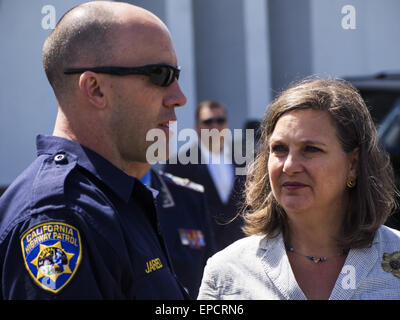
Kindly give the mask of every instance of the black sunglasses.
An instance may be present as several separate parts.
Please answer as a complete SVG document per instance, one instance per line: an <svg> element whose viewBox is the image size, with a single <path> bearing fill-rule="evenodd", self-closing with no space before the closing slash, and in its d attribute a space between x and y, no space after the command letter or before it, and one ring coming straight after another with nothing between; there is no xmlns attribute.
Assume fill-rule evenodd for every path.
<svg viewBox="0 0 400 320"><path fill-rule="evenodd" d="M164 64L154 64L152 65L148 65L136 67L126 67L106 66L102 67L82 68L73 68L64 70L64 74L77 74L82 73L87 71L91 71L96 73L100 73L123 76L126 75L140 74L149 76L152 83L158 86L165 87L171 85L174 81L179 79L180 71L180 67L175 67L170 65Z"/></svg>
<svg viewBox="0 0 400 320"><path fill-rule="evenodd" d="M219 117L215 118L211 118L200 121L203 123L201 124L208 125L206 126L213 124L211 123L215 123L221 125L226 123L226 118L222 117Z"/></svg>

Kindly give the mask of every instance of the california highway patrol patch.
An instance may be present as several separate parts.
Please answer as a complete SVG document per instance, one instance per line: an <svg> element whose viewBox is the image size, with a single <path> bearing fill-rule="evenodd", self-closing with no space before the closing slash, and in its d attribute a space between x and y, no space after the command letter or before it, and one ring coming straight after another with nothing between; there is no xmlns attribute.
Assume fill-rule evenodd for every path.
<svg viewBox="0 0 400 320"><path fill-rule="evenodd" d="M21 246L25 265L30 275L39 286L46 290L56 293L66 286L76 273L81 260L82 251L79 231L73 226L60 222L48 222L37 225L25 232L21 239Z"/></svg>

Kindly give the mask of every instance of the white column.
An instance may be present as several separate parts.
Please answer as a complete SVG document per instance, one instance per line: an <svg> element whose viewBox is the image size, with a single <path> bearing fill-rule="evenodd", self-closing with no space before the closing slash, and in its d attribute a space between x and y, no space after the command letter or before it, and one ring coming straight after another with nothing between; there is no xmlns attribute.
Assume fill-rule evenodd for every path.
<svg viewBox="0 0 400 320"><path fill-rule="evenodd" d="M185 128L193 128L194 124L194 113L197 102L196 91L195 62L194 36L192 10L192 0L165 0L165 9L166 13L165 17L166 23L170 31L178 59L178 63L182 67L181 76L179 82L182 89L187 98L187 103L185 107L176 109L178 121L178 130Z"/></svg>
<svg viewBox="0 0 400 320"><path fill-rule="evenodd" d="M265 110L271 99L271 79L270 75L271 71L270 64L269 36L267 18L268 20L268 11L267 0L243 0L244 17L245 41L246 80L248 105L247 104L248 118L259 119L263 117Z"/></svg>

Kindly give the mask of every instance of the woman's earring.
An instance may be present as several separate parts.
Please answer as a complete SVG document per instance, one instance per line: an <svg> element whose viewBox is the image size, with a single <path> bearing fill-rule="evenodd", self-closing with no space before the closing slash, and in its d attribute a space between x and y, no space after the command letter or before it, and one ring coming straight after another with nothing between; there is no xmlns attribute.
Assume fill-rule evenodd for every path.
<svg viewBox="0 0 400 320"><path fill-rule="evenodd" d="M354 188L356 185L356 179L353 177L349 177L347 180L346 184L348 188Z"/></svg>

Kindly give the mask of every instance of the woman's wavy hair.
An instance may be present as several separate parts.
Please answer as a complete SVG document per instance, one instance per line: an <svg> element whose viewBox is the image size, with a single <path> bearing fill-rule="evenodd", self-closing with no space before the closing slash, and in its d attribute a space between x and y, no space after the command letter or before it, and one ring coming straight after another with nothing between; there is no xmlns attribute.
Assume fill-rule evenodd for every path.
<svg viewBox="0 0 400 320"><path fill-rule="evenodd" d="M337 136L345 153L351 153L355 148L359 148L359 158L357 172L357 183L354 188L348 189L349 199L348 211L345 215L340 236L337 240L339 245L344 248L361 248L370 246L377 230L386 220L396 207L395 199L396 189L394 182L394 176L389 156L379 145L376 128L366 105L356 88L343 80L333 79L324 80L307 78L289 88L276 98L267 109L260 128L261 132L260 148L254 161L249 167L245 190L244 219L245 223L243 229L247 235L265 234L272 238L282 232L286 237L288 228L286 213L273 196L268 173L269 140L279 118L284 114L295 110L310 109L328 111L335 123Z"/></svg>

